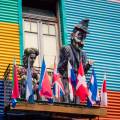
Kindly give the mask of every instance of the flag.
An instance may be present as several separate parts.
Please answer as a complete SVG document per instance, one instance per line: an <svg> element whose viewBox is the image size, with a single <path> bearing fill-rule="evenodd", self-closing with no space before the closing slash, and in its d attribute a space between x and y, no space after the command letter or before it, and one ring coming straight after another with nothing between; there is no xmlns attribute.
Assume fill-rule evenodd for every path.
<svg viewBox="0 0 120 120"><path fill-rule="evenodd" d="M52 98L52 92L50 83L48 74L46 69L46 65L44 59L44 57L42 63L40 78L39 83L39 92L40 96L43 96L48 99Z"/></svg>
<svg viewBox="0 0 120 120"><path fill-rule="evenodd" d="M59 98L65 94L65 93L63 84L60 78L60 74L58 73L56 65L56 61L54 62L54 66L53 79L53 93L55 97L59 100L61 99Z"/></svg>
<svg viewBox="0 0 120 120"><path fill-rule="evenodd" d="M106 75L105 73L103 83L101 89L101 106L107 106L107 94L106 81Z"/></svg>
<svg viewBox="0 0 120 120"><path fill-rule="evenodd" d="M73 101L74 95L74 91L76 87L76 76L72 67L69 61L68 62L68 86L69 90L70 100Z"/></svg>
<svg viewBox="0 0 120 120"><path fill-rule="evenodd" d="M90 80L89 88L88 93L88 98L87 103L88 107L90 107L94 104L96 103L97 99L98 95L97 97L98 93L97 89L98 90L97 86L97 82L96 75L94 69L92 69L92 74Z"/></svg>
<svg viewBox="0 0 120 120"><path fill-rule="evenodd" d="M17 103L17 100L13 98L12 97L11 103L13 108L15 108Z"/></svg>
<svg viewBox="0 0 120 120"><path fill-rule="evenodd" d="M100 96L99 89L97 89L97 90L96 103L98 105L100 105Z"/></svg>
<svg viewBox="0 0 120 120"><path fill-rule="evenodd" d="M26 86L26 100L31 103L33 102L33 95L32 82L32 77L30 65L30 58L28 58L28 64L27 73Z"/></svg>
<svg viewBox="0 0 120 120"><path fill-rule="evenodd" d="M61 96L65 95L63 84L59 78L58 80L53 83L53 93L55 97L59 100Z"/></svg>
<svg viewBox="0 0 120 120"><path fill-rule="evenodd" d="M83 67L82 62L81 60L80 65L78 69L77 81L76 90L76 96L79 96L81 102L85 102L86 99L88 95L88 90L85 76Z"/></svg>
<svg viewBox="0 0 120 120"><path fill-rule="evenodd" d="M17 71L16 60L14 59L13 67L13 71L12 76L13 76L12 81L12 88L13 86L12 90L12 94L11 99L12 97L11 104L12 102L12 107L15 107L17 102L17 100L15 99L19 98L19 94L20 96L19 91L19 87L18 82Z"/></svg>
<svg viewBox="0 0 120 120"><path fill-rule="evenodd" d="M13 70L13 79L12 84L13 82L12 87L13 85L12 94L12 98L17 99L15 98L19 98L19 87L18 83L17 70L16 61L14 59Z"/></svg>

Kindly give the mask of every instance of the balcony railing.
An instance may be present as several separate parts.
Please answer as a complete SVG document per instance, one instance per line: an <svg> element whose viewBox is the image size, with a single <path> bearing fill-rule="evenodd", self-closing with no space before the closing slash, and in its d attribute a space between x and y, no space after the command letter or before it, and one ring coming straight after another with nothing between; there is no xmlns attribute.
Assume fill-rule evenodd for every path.
<svg viewBox="0 0 120 120"><path fill-rule="evenodd" d="M10 104L11 100L10 102L11 98L12 90L12 73L13 75L12 71L13 65L11 64L9 64L6 69L4 73L4 77L3 75L4 81L4 93L5 105L8 106L6 105ZM37 88L36 90L36 84L38 87L39 81L41 68L39 67L34 67L35 73L38 75L38 79L37 83L33 85L34 97L34 103L37 102L37 103L39 102L43 103L52 102L59 104L70 104L74 105L76 104L76 100L75 102L71 102L67 101L67 102L63 100L65 96L60 98L59 100L54 97L53 96L53 100L51 101L49 101L43 97L39 96L39 92ZM18 100L22 102L26 102L25 96L26 92L26 84L25 79L21 78L20 71L20 70L23 71L22 69L24 69L24 70L26 69L22 67L24 66L17 65L18 69L18 73L19 85L20 98ZM52 88L52 83L53 69L48 68L47 70L49 77L49 78L51 85L51 90ZM77 103L78 106L78 104L81 105L86 105L86 102L85 102L81 104ZM98 105L94 105L97 106L99 107L99 104L96 104ZM24 71L26 72L28 70ZM24 74L23 75L24 77Z"/></svg>
<svg viewBox="0 0 120 120"><path fill-rule="evenodd" d="M86 105L86 103L82 104L70 103L66 103L61 100L60 101L56 101L54 98L52 102L45 99L45 98L38 96L36 98L37 93L34 94L35 101L34 99L33 103L35 104L30 104L26 101L25 96L23 93L25 93L25 86L23 86L21 78L18 73L19 83L20 98L16 100L18 101L18 102L15 108L12 108L10 106L11 102L12 84L12 66L14 65L9 64L6 69L3 77L4 79L4 100L5 108L11 108L12 111L13 109L13 112L17 110L21 111L25 111L44 112L51 113L55 114L56 117L57 113L59 117L60 115L62 119L63 115L64 116L71 118L71 115L75 117L80 116L80 117L91 118L89 119L94 118L97 116L105 116L106 114L106 109L102 108L98 105L93 106L92 108L88 108ZM52 87L52 81L53 69L47 69L49 75L49 79L51 82L51 89ZM41 68L39 67L35 67L36 72L39 77L40 77L40 72ZM20 69L24 66L18 66ZM34 91L37 92L39 91ZM39 78L38 79L39 81Z"/></svg>
<svg viewBox="0 0 120 120"><path fill-rule="evenodd" d="M6 69L4 73L4 74L5 75L0 77L4 80L4 91L5 101L5 105L8 105L10 103L12 90L12 81L13 69L12 71L13 65L11 64L9 64ZM17 65L17 67L18 73L17 71L19 82L19 88L20 96L19 101L27 101L25 100L25 96L24 94L26 90L25 89L25 81L23 81L23 78L22 80L20 73L21 75L20 70L22 71L22 69L26 70L26 69L22 67L24 66ZM49 79L52 87L52 81L53 69L49 68L47 68L47 73L48 71ZM35 73L36 73L38 77L38 81L39 83L40 73L41 67L34 67ZM36 98L36 93L34 94L35 102L41 101L42 103L43 101L46 102L46 100L42 97L38 98L40 99ZM22 73L23 75L24 77L24 73ZM25 72L25 76L26 78L26 74ZM33 88L35 87L34 85Z"/></svg>

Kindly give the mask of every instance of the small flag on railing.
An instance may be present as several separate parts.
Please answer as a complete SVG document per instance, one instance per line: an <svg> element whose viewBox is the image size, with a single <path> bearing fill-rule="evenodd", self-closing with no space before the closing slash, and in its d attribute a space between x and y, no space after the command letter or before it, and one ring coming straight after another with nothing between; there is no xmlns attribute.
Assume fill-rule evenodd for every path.
<svg viewBox="0 0 120 120"><path fill-rule="evenodd" d="M76 76L74 71L69 61L68 62L68 86L69 90L70 100L73 101L74 97L74 92L76 89L76 83L77 79L76 81Z"/></svg>
<svg viewBox="0 0 120 120"><path fill-rule="evenodd" d="M52 98L52 92L50 83L48 74L46 69L46 65L44 59L44 57L42 63L40 78L39 83L39 92L40 96L44 96L47 100L48 99Z"/></svg>
<svg viewBox="0 0 120 120"><path fill-rule="evenodd" d="M99 105L103 106L107 106L107 94L106 81L106 74L104 74L104 78L103 83L101 89L101 104Z"/></svg>
<svg viewBox="0 0 120 120"><path fill-rule="evenodd" d="M98 91L97 86L97 82L96 75L94 69L92 69L92 74L90 79L89 88L88 93L89 91L88 95L87 106L90 107L94 104L96 103L97 99L98 95L97 97L98 92L97 89Z"/></svg>
<svg viewBox="0 0 120 120"><path fill-rule="evenodd" d="M80 65L78 71L77 81L76 90L76 96L79 96L81 102L85 102L85 101L88 96L88 90L85 76L83 67L82 62L82 61L81 59Z"/></svg>
<svg viewBox="0 0 120 120"><path fill-rule="evenodd" d="M30 64L30 58L28 58L28 63L27 74L26 87L26 100L31 103L35 102L34 101L33 93L32 84L32 78Z"/></svg>
<svg viewBox="0 0 120 120"><path fill-rule="evenodd" d="M57 70L56 59L54 62L54 66L53 79L53 93L56 99L57 97L58 101L60 101L60 97L64 95L65 93L64 91L64 87L60 77L60 75Z"/></svg>
<svg viewBox="0 0 120 120"><path fill-rule="evenodd" d="M17 69L16 60L14 59L13 67L13 71L12 76L13 76L12 81L12 88L13 86L12 91L12 96L11 97L12 99L11 104L12 102L12 107L15 107L17 102L17 100L15 99L19 98L19 94L20 96L19 91L18 79L17 74Z"/></svg>

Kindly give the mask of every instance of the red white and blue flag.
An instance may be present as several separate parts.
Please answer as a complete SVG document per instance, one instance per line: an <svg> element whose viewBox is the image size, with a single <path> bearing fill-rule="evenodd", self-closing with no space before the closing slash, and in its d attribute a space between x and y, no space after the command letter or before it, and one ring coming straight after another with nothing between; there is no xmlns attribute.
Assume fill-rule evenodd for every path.
<svg viewBox="0 0 120 120"><path fill-rule="evenodd" d="M98 93L97 82L96 75L94 69L92 69L92 74L90 79L89 88L88 93L89 91L88 95L87 106L90 107L94 104L96 103L97 99L98 95L97 97Z"/></svg>
<svg viewBox="0 0 120 120"><path fill-rule="evenodd" d="M51 85L49 79L48 73L47 72L46 65L44 59L45 58L43 58L41 70L39 84L39 92L40 96L43 96L47 99L51 99L52 97L52 92Z"/></svg>
<svg viewBox="0 0 120 120"><path fill-rule="evenodd" d="M55 59L54 66L53 79L53 93L56 99L57 98L59 101L60 99L60 97L64 95L65 95L64 87L60 77L60 75L57 70L56 60Z"/></svg>
<svg viewBox="0 0 120 120"><path fill-rule="evenodd" d="M80 65L78 71L77 81L76 90L76 96L79 96L81 102L85 102L85 101L88 96L88 90L85 76L83 66L82 61L81 59Z"/></svg>
<svg viewBox="0 0 120 120"><path fill-rule="evenodd" d="M101 106L107 106L107 94L106 81L106 75L105 73L103 83L101 89Z"/></svg>
<svg viewBox="0 0 120 120"><path fill-rule="evenodd" d="M76 83L77 79L76 81L76 76L74 71L69 61L68 62L68 86L70 99L72 102L74 98L74 92L76 89Z"/></svg>

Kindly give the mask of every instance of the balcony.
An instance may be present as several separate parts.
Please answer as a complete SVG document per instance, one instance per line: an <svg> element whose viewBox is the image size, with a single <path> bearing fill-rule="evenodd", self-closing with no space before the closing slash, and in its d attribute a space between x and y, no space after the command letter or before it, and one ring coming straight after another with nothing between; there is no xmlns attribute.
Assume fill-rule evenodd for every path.
<svg viewBox="0 0 120 120"><path fill-rule="evenodd" d="M11 104L10 101L11 97L12 85L11 78L12 80L12 71L11 66L13 65L8 65L8 66L5 72L3 77L4 81L4 106L5 116L11 119L11 118L16 120L16 116L22 116L22 119L28 119L30 118L32 120L40 118L42 119L46 117L46 114L49 120L49 118L56 119L60 119L60 120L64 119L68 120L66 119L79 118L89 119L91 120L93 118L104 116L108 113L107 112L106 108L101 107L98 105L96 105L90 108L87 107L86 103L83 104L67 103L60 101L55 101L51 103L47 101L43 98L37 99L37 97L33 103L28 103L22 95L20 95L21 97L17 100L18 102L15 108L12 108L10 104ZM51 69L47 69L48 71L50 80L52 81L52 77L53 70ZM22 89L21 82L21 80L19 80L19 91L23 90ZM37 74L41 73L40 72L40 68L36 68ZM20 77L18 78L20 79Z"/></svg>

